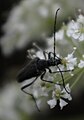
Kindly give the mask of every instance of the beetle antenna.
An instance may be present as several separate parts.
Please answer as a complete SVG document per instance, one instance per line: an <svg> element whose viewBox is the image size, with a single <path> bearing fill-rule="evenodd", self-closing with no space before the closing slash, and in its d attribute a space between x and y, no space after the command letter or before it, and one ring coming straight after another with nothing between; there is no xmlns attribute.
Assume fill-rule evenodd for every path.
<svg viewBox="0 0 84 120"><path fill-rule="evenodd" d="M43 51L36 43L33 43L33 46L37 48L38 50Z"/></svg>
<svg viewBox="0 0 84 120"><path fill-rule="evenodd" d="M57 26L57 14L60 9L59 7L56 11L55 15L54 28L54 61L55 59L56 54L55 51L55 44L56 38L55 34Z"/></svg>

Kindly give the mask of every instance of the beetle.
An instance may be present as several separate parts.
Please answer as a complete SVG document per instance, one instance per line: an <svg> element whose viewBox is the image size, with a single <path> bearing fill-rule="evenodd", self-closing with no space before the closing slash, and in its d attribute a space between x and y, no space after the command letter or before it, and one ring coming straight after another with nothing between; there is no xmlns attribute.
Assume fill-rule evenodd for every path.
<svg viewBox="0 0 84 120"><path fill-rule="evenodd" d="M33 58L35 59L31 59L29 63L23 68L22 68L18 74L17 79L18 82L20 83L26 80L28 80L34 77L35 79L31 82L23 86L22 86L21 90L27 94L31 95L35 102L38 110L39 110L39 109L36 102L35 97L31 94L25 91L24 89L30 86L36 81L39 76L41 80L47 82L56 84L52 81L49 81L44 79L44 76L46 72L46 69L48 69L50 73L55 73L60 72L62 78L63 84L63 86L67 92L68 93L70 93L66 90L65 86L64 79L62 72L68 72L66 71L61 71L58 65L61 64L62 64L62 59L56 56L55 49L55 36L56 26L57 14L60 8L59 7L56 11L55 15L54 28L54 47L53 52L46 53L48 52L43 51L43 56L44 54L45 59L41 59L38 57ZM53 71L49 68L52 66L56 66L57 67L59 71ZM46 59L46 54L48 55L48 59Z"/></svg>

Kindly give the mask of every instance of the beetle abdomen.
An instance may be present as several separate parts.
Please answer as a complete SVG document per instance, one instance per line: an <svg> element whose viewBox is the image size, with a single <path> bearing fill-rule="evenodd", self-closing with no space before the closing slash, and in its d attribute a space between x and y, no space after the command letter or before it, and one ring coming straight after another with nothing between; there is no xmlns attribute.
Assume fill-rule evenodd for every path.
<svg viewBox="0 0 84 120"><path fill-rule="evenodd" d="M39 72L38 74L37 69L33 66L30 70L29 68L27 69L22 69L18 75L17 77L17 81L20 82L24 81L33 77L35 77L39 75ZM34 69L32 68L34 67Z"/></svg>
<svg viewBox="0 0 84 120"><path fill-rule="evenodd" d="M39 59L40 58L36 58L34 59L28 64L26 65L28 66L26 66L20 70L20 71L17 76L17 81L20 82L24 81L33 77L36 77L40 75L40 72L38 72L37 67L37 63Z"/></svg>

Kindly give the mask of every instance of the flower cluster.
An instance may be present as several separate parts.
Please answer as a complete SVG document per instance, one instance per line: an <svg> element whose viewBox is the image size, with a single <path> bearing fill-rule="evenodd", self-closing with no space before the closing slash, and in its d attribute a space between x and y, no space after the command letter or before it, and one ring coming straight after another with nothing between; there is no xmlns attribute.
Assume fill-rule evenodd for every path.
<svg viewBox="0 0 84 120"><path fill-rule="evenodd" d="M78 65L79 68L84 68L84 55L82 55L83 57L83 59L81 59Z"/></svg>
<svg viewBox="0 0 84 120"><path fill-rule="evenodd" d="M17 49L21 49L25 47L32 39L32 35L34 39L36 35L37 36L41 36L45 34L46 36L48 32L49 34L50 29L48 29L52 27L52 24L49 23L53 23L53 19L55 12L56 9L60 7L62 10L63 11L67 11L63 13L66 14L69 12L73 11L73 10L71 6L73 6L69 3L73 3L73 5L75 5L74 2L77 0L75 0L71 2L66 2L66 0L65 1L64 3L60 1L54 0L50 1L52 0L23 0L16 6L12 9L10 13L7 21L3 27L4 28L2 28L5 34L4 35L1 39L1 43L2 51L5 55L9 55L12 54L13 51ZM77 26L77 31L75 30L73 35L73 37L75 33L78 34L76 38L80 37L78 38L81 40L82 40L84 35L80 36L80 32L84 31L83 30L79 28L82 26L78 25L74 25L75 26ZM78 19L79 22L82 22L84 18L83 17L81 14ZM59 14L61 19L63 18L63 14ZM82 0L78 3L77 1L76 8L77 6L77 4L81 3ZM69 35L70 37L71 33L71 32L67 32ZM74 29L76 28L69 27L69 29ZM58 36L60 40L62 37L62 36ZM65 8L65 3L67 7L68 5L68 10L66 6ZM62 31L60 31L60 34L62 34ZM73 26L73 23L72 24L69 26ZM65 14L64 16L66 16Z"/></svg>
<svg viewBox="0 0 84 120"><path fill-rule="evenodd" d="M42 37L45 32L46 35L48 31L47 24L48 26L48 28L50 24L48 24L47 23L48 19L51 18L51 22L52 22L54 15L55 11L59 6L60 8L60 4L57 4L54 0L50 1L52 0L45 0L47 1L43 0L42 1L40 0L24 0L22 1L16 6L12 9L9 15L9 17L6 23L3 27L3 31L5 32L4 36L1 39L1 43L2 51L5 55L9 55L16 49L21 49L25 47L32 39L33 38L37 37L36 36L40 37L40 36Z"/></svg>
<svg viewBox="0 0 84 120"><path fill-rule="evenodd" d="M79 15L77 21L72 20L68 25L67 28L68 26L67 31L67 36L72 37L74 39L78 39L80 41L84 41L84 16L83 15Z"/></svg>
<svg viewBox="0 0 84 120"><path fill-rule="evenodd" d="M54 81L54 82L53 84L49 83L44 83L44 87L40 82L39 86L37 85L35 86L34 84L33 89L33 94L36 99L41 102L41 97L47 97L47 99L50 95L51 93L52 95L52 99L49 98L47 101L47 102L50 106L50 108L54 108L56 106L57 102L57 100L59 101L59 105L61 109L69 103L66 102L66 98L69 102L70 100L71 102L72 98L70 94L72 93L70 93L71 91L69 85L69 83L65 84L64 82L65 86L62 85L64 84L59 84L58 81L60 80L55 80L55 82L54 80L54 76L47 71L47 74L46 72L47 77L44 78L49 81L53 81ZM62 72L63 75L65 70L67 73L69 70L70 74L72 70L74 70L75 66L77 66L77 59L78 58L74 57L74 55L76 48L74 48L72 53L67 55L68 56L64 58L60 58L62 59L62 64L60 65L58 65L60 69ZM44 57L42 51L38 51L36 54L36 56L40 58L40 59L44 59ZM58 68L52 67L53 72L54 70L58 72L58 75L60 75L60 72ZM50 77L51 75L52 77L52 78ZM62 80L61 82L63 82ZM56 74L55 75L56 77ZM63 78L62 79L63 81Z"/></svg>
<svg viewBox="0 0 84 120"><path fill-rule="evenodd" d="M67 93L65 89L63 87L63 91L60 86L61 85L55 85L55 88L52 93L52 99L47 101L47 102L50 106L50 108L54 108L56 106L57 102L57 100L59 100L59 104L61 109L68 104L64 99L63 101L63 98L66 99L70 100L68 101L72 100L72 99L71 95ZM65 86L68 91L70 92L69 84L65 84L67 85Z"/></svg>
<svg viewBox="0 0 84 120"><path fill-rule="evenodd" d="M68 56L64 57L60 56L62 55L57 54L55 55L59 58L61 58L61 64L56 67L52 67L52 71L56 71L58 72L54 75L53 73L52 76L47 70L47 75L46 79L54 82L53 84L49 83L45 83L45 85L44 86L40 86L40 89L36 90L35 89L34 95L35 95L37 100L40 99L41 101L41 97L43 96L47 98L47 103L50 107L51 109L55 107L56 106L58 102L56 101L59 101L60 110L61 109L69 103L65 101L67 100L70 101L72 100L71 93L71 88L75 86L79 79L75 80L70 84L69 83L71 79L70 78L71 77L73 77L73 80L76 73L77 72L81 73L80 72L80 68L84 68L84 55L81 54L79 47L78 49L79 41L82 42L84 41L84 26L83 28L84 22L84 16L81 14L80 14L77 19L78 20L74 21L73 20L66 25L63 25L63 26L59 31L55 33L56 37L56 42L61 45L63 46L64 44L61 43L65 43L66 48L68 45L69 47L65 50L68 51L70 49L72 52L66 55ZM48 54L48 52L52 52L53 54L53 44L54 36L47 38L47 39L49 47L46 51ZM41 50L36 52L36 56L40 58L40 59L44 59L44 57L43 53L41 49L38 50ZM68 76L66 80L64 76L68 73L71 73L66 76ZM56 45L56 51L60 51L59 48L58 49ZM61 80L59 80L59 77L57 77L61 75ZM46 58L48 59L48 55ZM52 99L50 97L51 95ZM40 103L42 101L38 102ZM51 79L50 76L52 77ZM69 46L71 45L71 47ZM82 59L81 57L82 55ZM62 76L61 74L62 72ZM40 95L39 93L40 91ZM71 41L71 44L70 43ZM68 78L69 77L69 80Z"/></svg>
<svg viewBox="0 0 84 120"><path fill-rule="evenodd" d="M69 86L69 84L66 84L65 88L61 85L57 83L56 84L44 83L43 84L38 82L37 81L38 85L33 85L33 95L37 101L37 104L39 108L41 104L42 101L43 103L42 99L44 96L47 100L47 104L49 105L51 109L55 107L57 105L57 101L59 101L59 105L61 110L63 109L63 107L67 105L69 101L73 100L72 99L71 94L71 90ZM52 96L52 99L49 97Z"/></svg>

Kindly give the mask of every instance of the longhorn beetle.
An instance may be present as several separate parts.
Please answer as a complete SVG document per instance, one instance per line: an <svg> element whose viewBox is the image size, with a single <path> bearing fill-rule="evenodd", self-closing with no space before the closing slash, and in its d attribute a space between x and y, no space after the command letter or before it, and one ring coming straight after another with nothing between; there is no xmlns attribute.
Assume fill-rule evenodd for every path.
<svg viewBox="0 0 84 120"><path fill-rule="evenodd" d="M36 81L39 76L40 76L40 78L41 80L47 82L56 84L52 81L49 81L44 79L44 76L46 72L46 69L48 69L50 73L55 73L60 72L62 78L63 84L63 86L67 92L68 93L69 93L65 87L64 78L62 72L66 72L70 70L65 71L61 71L58 65L61 64L62 64L62 59L56 56L55 49L55 36L56 28L57 14L60 8L59 7L56 11L55 15L54 28L54 43L53 52L46 53L48 52L43 51L43 56L44 54L45 59L41 59L38 57L36 57L33 59L22 69L21 70L18 75L17 77L17 81L20 82L22 82L31 78L35 77L35 79L30 83L23 86L22 86L21 90L25 93L31 95L34 100L36 104L37 109L39 110L38 105L37 105L35 97L34 98L33 94L31 94L25 91L24 89L30 86ZM53 71L49 68L52 66L56 66L57 67L59 71ZM48 55L48 59L46 59L46 54ZM52 56L53 54L53 58Z"/></svg>

